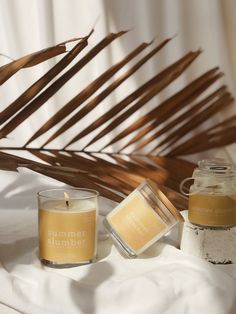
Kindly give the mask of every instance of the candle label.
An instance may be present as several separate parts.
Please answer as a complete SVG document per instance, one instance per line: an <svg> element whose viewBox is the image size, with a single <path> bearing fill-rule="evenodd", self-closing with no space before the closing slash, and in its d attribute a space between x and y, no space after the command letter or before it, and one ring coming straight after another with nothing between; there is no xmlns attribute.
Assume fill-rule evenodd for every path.
<svg viewBox="0 0 236 314"><path fill-rule="evenodd" d="M131 248L136 252L143 248L144 246L159 235L166 229L166 225L158 216L143 197L138 193L135 192L122 202L112 213L108 215L107 219L109 223L123 241Z"/></svg>
<svg viewBox="0 0 236 314"><path fill-rule="evenodd" d="M43 259L54 262L65 263L74 263L92 260L95 258L96 246L96 211L95 209L87 211L73 212L70 211L66 212L64 211L40 209L39 212L39 250L40 258Z"/></svg>
<svg viewBox="0 0 236 314"><path fill-rule="evenodd" d="M223 195L198 194L197 194L193 195L190 195L189 200L189 210L188 215L191 222L202 225L222 226L227 225L231 225L236 224L236 203L234 199L229 196Z"/></svg>

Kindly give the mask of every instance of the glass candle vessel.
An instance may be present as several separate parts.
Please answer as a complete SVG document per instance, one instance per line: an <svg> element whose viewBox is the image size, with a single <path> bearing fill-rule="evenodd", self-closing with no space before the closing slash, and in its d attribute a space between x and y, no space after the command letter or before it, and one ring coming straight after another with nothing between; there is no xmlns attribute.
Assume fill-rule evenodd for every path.
<svg viewBox="0 0 236 314"><path fill-rule="evenodd" d="M192 178L194 180L194 184L190 188L188 218L191 223L198 225L207 227L222 228L228 227L236 225L236 205L235 170L231 164L222 159L213 159L209 160L203 160L198 163L198 167L194 170Z"/></svg>
<svg viewBox="0 0 236 314"><path fill-rule="evenodd" d="M178 211L161 191L157 187L151 180L147 179L142 183L112 211L107 215L104 221L104 225L120 249L129 257L135 257L144 251L164 235L179 221L184 220Z"/></svg>
<svg viewBox="0 0 236 314"><path fill-rule="evenodd" d="M57 189L45 190L38 193L38 209L39 251L39 257L42 263L48 266L60 268L87 264L95 261L97 249L97 223L98 201L98 192L94 190L84 189Z"/></svg>

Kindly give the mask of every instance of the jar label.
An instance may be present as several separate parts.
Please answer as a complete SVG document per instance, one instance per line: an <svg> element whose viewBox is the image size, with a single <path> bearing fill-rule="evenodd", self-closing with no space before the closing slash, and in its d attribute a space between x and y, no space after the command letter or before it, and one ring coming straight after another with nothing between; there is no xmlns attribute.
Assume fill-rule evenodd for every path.
<svg viewBox="0 0 236 314"><path fill-rule="evenodd" d="M193 195L190 195L189 200L189 211L188 215L190 222L202 225L217 226L223 226L232 225L236 224L236 203L234 199L229 196L221 195L197 194Z"/></svg>
<svg viewBox="0 0 236 314"><path fill-rule="evenodd" d="M67 263L73 263L91 260L94 259L96 250L96 210L94 209L78 212L50 210L40 208L39 211L39 251L40 259L44 259L52 262Z"/></svg>
<svg viewBox="0 0 236 314"><path fill-rule="evenodd" d="M137 252L140 250L153 239L155 238L166 229L166 225L139 192L135 192L126 199L114 210L107 216L107 220L112 227L123 241L133 250Z"/></svg>

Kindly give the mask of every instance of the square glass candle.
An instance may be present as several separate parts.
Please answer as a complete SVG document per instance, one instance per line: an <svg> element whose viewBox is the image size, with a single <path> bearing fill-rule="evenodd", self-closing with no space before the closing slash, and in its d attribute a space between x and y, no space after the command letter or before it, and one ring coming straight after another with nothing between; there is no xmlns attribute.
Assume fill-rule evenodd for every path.
<svg viewBox="0 0 236 314"><path fill-rule="evenodd" d="M146 179L114 209L107 215L104 221L104 225L121 251L129 257L136 257L143 252L158 240L180 221L183 221L183 217L179 212L157 186L151 180Z"/></svg>
<svg viewBox="0 0 236 314"><path fill-rule="evenodd" d="M48 266L59 268L70 267L91 263L96 260L97 248L97 227L98 199L99 193L94 190L78 188L72 189L51 189L38 192L38 219L39 241L39 257L42 263Z"/></svg>

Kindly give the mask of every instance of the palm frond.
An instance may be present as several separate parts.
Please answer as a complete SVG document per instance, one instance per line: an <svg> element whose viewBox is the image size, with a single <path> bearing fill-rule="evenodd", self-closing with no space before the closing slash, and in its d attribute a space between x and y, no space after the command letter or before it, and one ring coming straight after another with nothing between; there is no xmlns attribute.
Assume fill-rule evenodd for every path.
<svg viewBox="0 0 236 314"><path fill-rule="evenodd" d="M169 38L157 45L145 54L145 50L150 48L153 43L142 43L92 81L44 123L40 127L34 134L30 134L22 147L0 146L0 169L13 171L22 166L70 185L96 189L103 196L119 202L146 177L153 179L169 197L179 209L186 209L187 199L178 193L180 181L191 175L195 165L177 157L218 147L235 142L236 116L217 124L213 123L212 117L230 105L233 100L225 85L214 87L214 83L218 81L223 75L218 68L211 69L195 79L173 95L160 103L156 102L150 110L134 119L137 112L148 107L150 101L186 71L191 64L199 55L201 51L190 52L174 62L165 69L137 87L134 91L125 95L121 100L99 116L94 115L93 120L83 128L79 127L76 133L61 147L54 149L47 148L52 141L62 136L75 125L79 126L82 119L93 112L123 83L135 76L137 71L142 67L161 50L165 48L171 39ZM43 50L16 60L0 68L0 85L5 82L18 71L38 64L54 56L65 54L51 69L29 87L0 113L0 138L4 138L21 125L43 106L47 106L48 100L53 96L103 50L107 48L115 40L120 40L127 32L110 33L80 58L80 54L88 44L93 30L86 36L70 40L64 43ZM42 135L46 138L41 147L33 147L32 143ZM18 156L17 151L27 151L32 158L28 159ZM82 148L78 142L89 134L90 138ZM76 41L71 50L66 51L66 43ZM120 74L118 73L132 61L134 64ZM52 135L46 135L52 128L56 129ZM95 142L100 148L96 150L92 149ZM77 145L78 149L70 149L72 144ZM112 147L112 152L106 152L107 147ZM113 144L118 144L118 149L113 149ZM133 117L134 122L130 123L129 117ZM105 142L108 133L111 139ZM3 151L10 150L11 154Z"/></svg>
<svg viewBox="0 0 236 314"><path fill-rule="evenodd" d="M4 110L1 112L0 119L0 123L2 124L12 117L15 113L21 109L39 93L46 85L50 83L52 79L64 69L88 44L88 39L94 31L92 30L89 35L79 40L78 44L76 44L72 50L68 53L53 67L14 101ZM59 51L60 53L65 52L65 43L63 43L45 50L22 58L11 63L7 66L5 68L6 73L12 72L14 68L15 72L11 75L20 70L19 61L20 60L23 68L24 66L22 60L23 58L25 65L29 66L29 61L27 64L27 60L31 60L31 66L37 62L37 61L41 63L44 59L55 56L56 54L52 55L47 53L47 52L52 50L53 52L56 47L56 52L58 52L58 47L60 48ZM5 136L11 131L3 131L3 136ZM1 74L1 67L0 70L0 77L2 77ZM72 41L70 39L67 43ZM16 121L16 119L12 122ZM24 120L24 113L23 118Z"/></svg>

